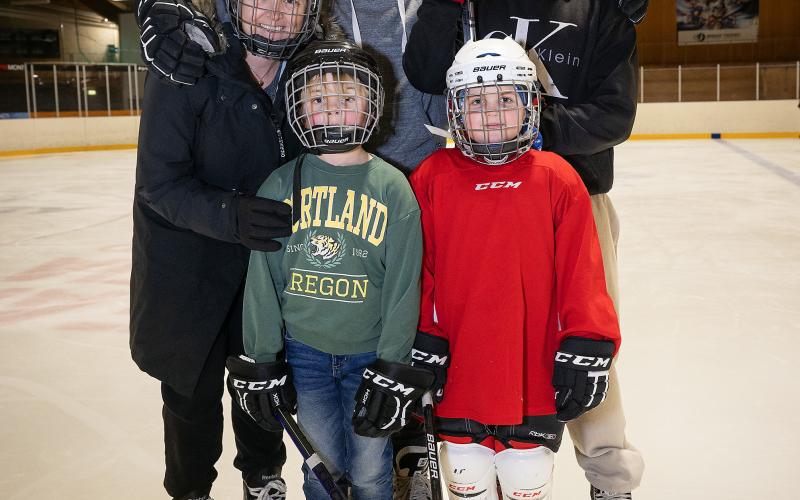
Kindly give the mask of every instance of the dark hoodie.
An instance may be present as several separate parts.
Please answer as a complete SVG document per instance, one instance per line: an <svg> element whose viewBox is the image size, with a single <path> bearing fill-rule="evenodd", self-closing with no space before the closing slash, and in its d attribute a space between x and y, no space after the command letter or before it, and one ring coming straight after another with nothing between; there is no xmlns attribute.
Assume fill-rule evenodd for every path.
<svg viewBox="0 0 800 500"><path fill-rule="evenodd" d="M542 113L540 126L544 143L543 149L560 154L578 171L590 194L606 193L611 189L613 181L613 147L629 137L634 121L636 106L636 36L634 26L617 8L616 2L605 0L512 0L504 1L474 1L477 39L496 31L503 32L537 53L559 91L545 94L545 107ZM442 93L445 89L445 74L462 42L462 6L451 0L424 0L418 11L418 20L411 32L403 61L405 71L410 82L423 92Z"/></svg>
<svg viewBox="0 0 800 500"><path fill-rule="evenodd" d="M331 8L336 20L351 41L359 42L376 57L386 92L385 106L378 127L369 144L381 158L408 173L436 149L444 146L444 139L429 132L425 125L432 125L438 128L446 128L447 119L443 96L425 94L410 85L403 71L402 64L404 39L407 31L416 22L417 10L423 0L335 0Z"/></svg>

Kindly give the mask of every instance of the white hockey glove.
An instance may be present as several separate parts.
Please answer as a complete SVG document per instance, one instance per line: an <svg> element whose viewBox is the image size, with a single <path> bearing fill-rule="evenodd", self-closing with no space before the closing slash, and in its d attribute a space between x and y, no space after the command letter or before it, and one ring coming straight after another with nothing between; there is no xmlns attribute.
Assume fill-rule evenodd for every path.
<svg viewBox="0 0 800 500"><path fill-rule="evenodd" d="M609 371L615 347L614 342L572 337L568 337L562 341L561 346L555 356L555 365L552 382L556 392L555 403L558 420L564 422L574 419L600 404L605 399L609 381Z"/></svg>
<svg viewBox="0 0 800 500"><path fill-rule="evenodd" d="M414 367L401 363L378 360L364 370L362 382L356 394L356 403L352 420L356 434L368 437L385 437L399 430L406 425L412 409L417 401L430 386L433 381L433 374L426 369Z"/></svg>
<svg viewBox="0 0 800 500"><path fill-rule="evenodd" d="M141 30L140 39L143 58L156 75L176 84L193 85L205 73L205 63L209 54L220 53L223 42L219 34L211 28L208 18L196 10L188 0L138 0L136 17Z"/></svg>

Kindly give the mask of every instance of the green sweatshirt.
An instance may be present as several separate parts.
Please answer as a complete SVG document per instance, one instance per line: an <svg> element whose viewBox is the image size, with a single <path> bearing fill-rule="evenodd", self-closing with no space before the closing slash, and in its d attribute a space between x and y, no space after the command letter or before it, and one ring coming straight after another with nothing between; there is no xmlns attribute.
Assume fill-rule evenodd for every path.
<svg viewBox="0 0 800 500"><path fill-rule="evenodd" d="M364 164L334 167L309 153L302 167L302 206L300 220L294 225L292 237L280 239L282 250L270 253L252 251L244 295L243 328L245 352L259 362L273 361L283 346L283 331L288 330L293 338L318 350L337 355L376 352L379 358L389 361L407 362L417 327L420 295L419 283L422 249L419 207L407 180L401 172L377 157ZM259 196L285 201L292 205L293 160L273 172L257 192Z"/></svg>

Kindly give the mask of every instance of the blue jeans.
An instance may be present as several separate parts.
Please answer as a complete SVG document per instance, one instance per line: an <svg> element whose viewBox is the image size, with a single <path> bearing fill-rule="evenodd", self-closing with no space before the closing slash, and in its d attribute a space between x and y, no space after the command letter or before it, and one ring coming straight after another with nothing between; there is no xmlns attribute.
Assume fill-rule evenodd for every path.
<svg viewBox="0 0 800 500"><path fill-rule="evenodd" d="M333 355L317 350L294 339L287 334L285 343L287 360L291 368L293 381L297 394L299 424L337 481L344 475L351 484L354 500L392 500L392 448L389 438L369 438L355 434L351 419L355 405L355 395L361 382L364 369L376 360L375 352L347 355ZM304 493L308 500L326 500L330 498L314 474L304 467Z"/></svg>

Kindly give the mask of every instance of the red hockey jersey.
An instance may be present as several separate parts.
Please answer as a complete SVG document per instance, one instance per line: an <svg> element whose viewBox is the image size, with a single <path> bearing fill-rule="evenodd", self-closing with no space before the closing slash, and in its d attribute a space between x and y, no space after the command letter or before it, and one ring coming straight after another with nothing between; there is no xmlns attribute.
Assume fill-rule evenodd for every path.
<svg viewBox="0 0 800 500"><path fill-rule="evenodd" d="M511 163L500 166L486 166L473 161L456 149L442 149L427 157L410 178L421 208L424 245L420 330L449 339L451 359L443 401L436 407L439 417L468 418L487 424L511 425L520 423L524 415L555 414L554 391L551 382L555 353L563 337L576 336L620 342L618 320L606 287L601 254L589 196L579 176L563 158L553 153L531 151Z"/></svg>

